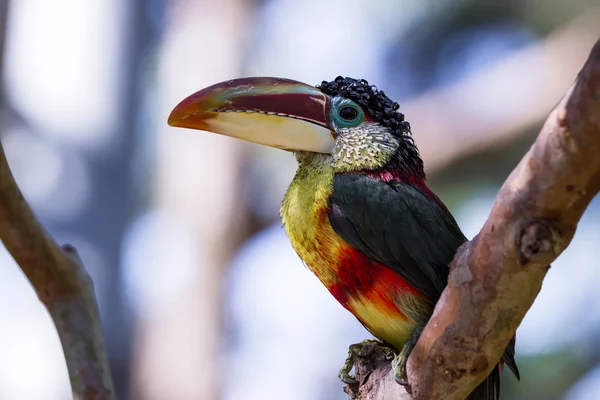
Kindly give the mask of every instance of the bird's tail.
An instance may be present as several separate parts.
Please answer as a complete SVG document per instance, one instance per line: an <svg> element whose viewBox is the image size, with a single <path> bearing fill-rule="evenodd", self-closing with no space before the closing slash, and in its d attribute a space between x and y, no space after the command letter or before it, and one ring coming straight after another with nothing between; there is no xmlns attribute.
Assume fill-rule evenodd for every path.
<svg viewBox="0 0 600 400"><path fill-rule="evenodd" d="M504 365L508 366L519 381L520 379L520 374L514 358L515 350L515 337L513 337L509 343L504 353L500 362L496 366L491 373L469 396L466 400L499 400L500 392L500 373L502 370Z"/></svg>
<svg viewBox="0 0 600 400"><path fill-rule="evenodd" d="M497 365L492 372L469 396L466 400L498 400L500 393L500 365Z"/></svg>

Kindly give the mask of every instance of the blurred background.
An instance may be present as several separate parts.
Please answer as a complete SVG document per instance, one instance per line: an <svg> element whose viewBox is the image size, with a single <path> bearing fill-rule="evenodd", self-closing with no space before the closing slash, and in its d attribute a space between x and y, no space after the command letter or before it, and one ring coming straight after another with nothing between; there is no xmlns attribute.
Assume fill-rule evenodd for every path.
<svg viewBox="0 0 600 400"><path fill-rule="evenodd" d="M476 234L486 219L500 185L531 144L548 113L571 84L600 33L598 0L378 0L85 0L0 0L1 73L0 136L16 179L30 204L58 242L75 244L95 282L109 355L119 399L154 400L231 400L236 399L345 400L337 375L349 345L369 336L362 326L334 300L297 258L279 225L278 207L296 166L292 154L201 132L169 128L165 120L176 103L196 90L225 79L255 75L282 76L314 84L341 75L367 79L400 103L423 155L431 186L449 206L469 238ZM509 373L503 374L503 399L600 399L600 209L596 199L585 214L573 242L549 272L540 295L518 331L517 358L523 377L519 384ZM65 363L52 322L17 266L2 247L0 251L0 400L62 400L71 398Z"/></svg>

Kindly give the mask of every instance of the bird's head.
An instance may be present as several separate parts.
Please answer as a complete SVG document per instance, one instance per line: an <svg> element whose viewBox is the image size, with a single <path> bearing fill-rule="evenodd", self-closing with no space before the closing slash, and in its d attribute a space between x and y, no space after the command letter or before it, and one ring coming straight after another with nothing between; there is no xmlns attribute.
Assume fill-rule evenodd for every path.
<svg viewBox="0 0 600 400"><path fill-rule="evenodd" d="M318 159L330 162L336 172L376 170L392 163L411 175L423 176L423 166L420 156L411 136L410 126L398 110L399 106L365 80L339 77L332 82L324 82L316 87L292 80L277 78L242 78L216 84L193 94L176 106L169 118L170 126L204 130L290 151L296 152L300 159L322 154Z"/></svg>

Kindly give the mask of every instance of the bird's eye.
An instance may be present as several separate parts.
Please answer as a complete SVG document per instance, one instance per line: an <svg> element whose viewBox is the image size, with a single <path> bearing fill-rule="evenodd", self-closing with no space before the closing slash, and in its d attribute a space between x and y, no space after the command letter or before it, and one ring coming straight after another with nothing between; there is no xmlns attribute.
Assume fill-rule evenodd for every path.
<svg viewBox="0 0 600 400"><path fill-rule="evenodd" d="M338 96L331 99L331 119L336 128L353 128L363 123L365 116L361 106L350 99Z"/></svg>
<svg viewBox="0 0 600 400"><path fill-rule="evenodd" d="M353 121L357 118L358 114L358 110L354 107L350 106L347 106L342 108L339 112L339 116L343 119L347 121Z"/></svg>

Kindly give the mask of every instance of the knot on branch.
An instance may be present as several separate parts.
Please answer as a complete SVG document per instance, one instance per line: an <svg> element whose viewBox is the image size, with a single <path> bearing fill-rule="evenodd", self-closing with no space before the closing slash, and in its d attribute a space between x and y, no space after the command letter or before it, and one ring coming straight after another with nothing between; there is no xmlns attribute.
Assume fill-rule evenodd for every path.
<svg viewBox="0 0 600 400"><path fill-rule="evenodd" d="M555 259L560 252L562 241L560 234L551 226L549 222L541 219L534 219L525 222L521 227L517 239L518 259L519 265L523 266L530 262L547 265Z"/></svg>

